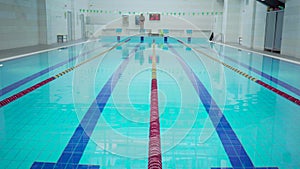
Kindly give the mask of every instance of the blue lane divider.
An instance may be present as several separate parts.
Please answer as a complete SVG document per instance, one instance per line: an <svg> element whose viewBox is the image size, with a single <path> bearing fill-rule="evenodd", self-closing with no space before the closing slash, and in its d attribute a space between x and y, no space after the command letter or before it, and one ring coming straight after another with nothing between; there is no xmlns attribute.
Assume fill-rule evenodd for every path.
<svg viewBox="0 0 300 169"><path fill-rule="evenodd" d="M227 56L220 54L219 55L221 56L247 69L273 82L281 86L299 96L300 96L300 89L297 88L283 81L272 76L268 74L258 70L252 67L238 61Z"/></svg>
<svg viewBox="0 0 300 169"><path fill-rule="evenodd" d="M11 91L21 86L22 85L27 83L45 74L62 66L73 61L74 60L80 57L84 56L93 52L99 48L97 48L92 50L81 54L64 61L63 61L59 63L44 69L27 77L16 82L8 86L3 88L4 89L0 89L0 96L2 96Z"/></svg>
<svg viewBox="0 0 300 169"><path fill-rule="evenodd" d="M180 56L176 50L169 44L169 47L173 53L177 56L177 60L178 60L191 81L196 91L206 110L214 126L223 146L228 157L231 163L232 167L227 168L229 169L278 169L278 167L264 167L256 168L245 150L242 144L233 130L231 126L214 100L206 88L196 75ZM212 168L215 169L224 169L222 168Z"/></svg>
<svg viewBox="0 0 300 169"><path fill-rule="evenodd" d="M106 83L94 101L85 115L76 129L70 140L59 158L57 163L41 162L34 162L31 168L34 169L47 169L51 168L60 169L64 168L91 169L97 169L101 167L98 165L80 165L79 162L88 143L96 125L107 102L113 90L121 76L120 76L128 64L129 62L129 58L126 58ZM133 51L129 55L138 50L139 45L137 45Z"/></svg>

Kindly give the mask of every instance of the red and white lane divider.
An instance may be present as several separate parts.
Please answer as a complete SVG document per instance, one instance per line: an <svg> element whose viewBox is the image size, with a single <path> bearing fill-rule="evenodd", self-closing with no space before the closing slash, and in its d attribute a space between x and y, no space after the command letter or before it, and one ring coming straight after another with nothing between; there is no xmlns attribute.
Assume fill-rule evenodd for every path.
<svg viewBox="0 0 300 169"><path fill-rule="evenodd" d="M176 40L185 46L191 48L199 53L200 53L217 62L228 68L237 73L264 87L277 94L300 106L300 99L294 97L272 86L262 81L257 79L250 75L249 75L242 71L221 61L214 57L209 55L204 52L197 49L193 48L190 46L179 40Z"/></svg>
<svg viewBox="0 0 300 169"><path fill-rule="evenodd" d="M122 42L116 44L110 48L93 57L90 58L72 67L57 74L47 79L32 86L24 90L20 91L20 92L2 100L0 100L0 108L22 97L43 86L56 79L57 79L70 72L86 63L87 63L112 50L117 47L122 45L127 42L130 41L130 38Z"/></svg>
<svg viewBox="0 0 300 169"><path fill-rule="evenodd" d="M153 43L153 47L152 66L152 73L151 90L151 94L150 123L149 136L148 165L148 169L162 169L161 144L160 137L160 124L159 119L158 98L158 91L157 87L156 70L156 60L155 47L155 43Z"/></svg>

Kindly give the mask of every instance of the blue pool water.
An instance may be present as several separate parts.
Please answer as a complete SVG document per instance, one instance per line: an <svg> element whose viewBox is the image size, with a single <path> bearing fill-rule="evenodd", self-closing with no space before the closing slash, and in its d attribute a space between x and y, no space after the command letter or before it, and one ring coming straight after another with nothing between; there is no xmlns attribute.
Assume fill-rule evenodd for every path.
<svg viewBox="0 0 300 169"><path fill-rule="evenodd" d="M131 37L127 43L118 44L116 37L105 37L100 40L4 62L0 68L0 104L13 98L13 100L0 107L0 168L116 168L148 168L148 162L150 115L151 72L153 52L152 43L154 38L157 64L157 74L161 148L162 156L162 168L197 168L201 169L222 168L248 169L253 168L269 168L292 169L300 168L300 128L298 124L300 120L299 91L300 65L295 64L224 46L210 43L203 39L195 39L187 46L170 37L167 44L162 37L145 37L144 43L140 43L140 37ZM285 97L257 83L258 81L268 84L274 89L286 93ZM22 95L17 94L33 86L32 91ZM47 79L53 80L38 87L35 85ZM257 80L250 80L249 75ZM230 65L231 69L223 65ZM185 38L180 39L187 43Z"/></svg>

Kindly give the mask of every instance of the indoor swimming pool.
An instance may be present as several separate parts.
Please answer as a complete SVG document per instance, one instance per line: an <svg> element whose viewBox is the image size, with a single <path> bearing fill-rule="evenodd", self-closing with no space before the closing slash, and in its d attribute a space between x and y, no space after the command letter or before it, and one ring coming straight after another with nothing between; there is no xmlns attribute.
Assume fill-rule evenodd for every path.
<svg viewBox="0 0 300 169"><path fill-rule="evenodd" d="M6 169L13 168L65 168L144 169L152 165L159 165L163 168L218 169L224 168L245 169L300 169L300 128L299 124L300 118L300 64L285 61L218 44L213 44L204 39L178 39L170 37L146 37L132 36L117 41L117 37L103 37L99 40L1 62L0 77L0 168ZM161 154L150 155L152 150ZM152 112L159 113L156 118ZM148 143L153 138L155 143ZM154 135L149 134L155 129Z"/></svg>

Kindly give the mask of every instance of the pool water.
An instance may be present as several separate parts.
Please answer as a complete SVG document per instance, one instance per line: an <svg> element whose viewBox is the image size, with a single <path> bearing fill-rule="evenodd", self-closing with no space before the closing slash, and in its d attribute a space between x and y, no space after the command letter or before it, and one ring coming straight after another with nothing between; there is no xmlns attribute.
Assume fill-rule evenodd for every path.
<svg viewBox="0 0 300 169"><path fill-rule="evenodd" d="M152 57L156 57L161 150L162 168L197 168L201 169L222 168L248 169L253 168L268 168L293 169L300 168L300 128L298 124L300 118L299 93L300 65L216 44L211 44L205 40L194 38L190 43L182 37L183 43L174 38L168 38L166 43L164 37L146 37L140 44L140 37L130 37L129 41L117 42L117 37L105 37L99 40L3 62L0 68L0 156L0 168L129 168L135 169L148 167L151 83L152 77ZM48 79L49 81L37 86L37 84ZM264 87L262 83L268 84L271 88ZM155 49L151 44L155 40Z"/></svg>

